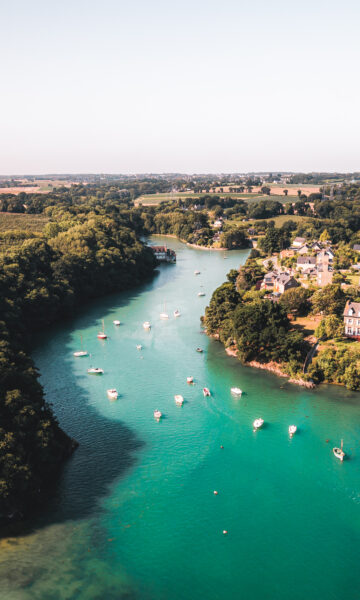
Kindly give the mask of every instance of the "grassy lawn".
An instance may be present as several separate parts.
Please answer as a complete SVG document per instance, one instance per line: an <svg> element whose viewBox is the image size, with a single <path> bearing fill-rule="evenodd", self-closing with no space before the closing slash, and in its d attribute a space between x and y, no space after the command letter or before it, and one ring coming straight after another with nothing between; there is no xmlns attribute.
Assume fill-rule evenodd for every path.
<svg viewBox="0 0 360 600"><path fill-rule="evenodd" d="M305 317L298 317L292 322L295 329L300 329L304 332L306 336L314 335L315 330L320 322L321 318L320 316L309 316Z"/></svg>
<svg viewBox="0 0 360 600"><path fill-rule="evenodd" d="M135 200L135 205L142 204L146 206L149 205L156 205L164 202L187 198L195 200L201 197L209 195L216 195L222 198L231 197L235 199L241 199L249 202L253 202L261 200L275 200L283 203L287 203L294 200L292 198L288 198L283 195L277 195L275 194L270 196L257 193L244 193L240 194L236 193L222 193L214 194L198 193L194 194L190 192L179 192L172 194L168 193L146 194L139 197Z"/></svg>
<svg viewBox="0 0 360 600"><path fill-rule="evenodd" d="M38 215L15 213L0 213L0 232L4 232L10 230L18 230L31 232L33 233L42 231L49 220L49 218L43 215Z"/></svg>
<svg viewBox="0 0 360 600"><path fill-rule="evenodd" d="M269 219L258 219L254 220L254 219L247 221L244 223L241 218L239 219L229 220L229 223L234 223L238 224L245 225L250 228L256 223L260 223L264 221L268 221L271 220L275 222L275 226L279 228L283 225L284 222L291 220L297 223L309 221L310 217L295 215L278 215L280 216L272 217Z"/></svg>

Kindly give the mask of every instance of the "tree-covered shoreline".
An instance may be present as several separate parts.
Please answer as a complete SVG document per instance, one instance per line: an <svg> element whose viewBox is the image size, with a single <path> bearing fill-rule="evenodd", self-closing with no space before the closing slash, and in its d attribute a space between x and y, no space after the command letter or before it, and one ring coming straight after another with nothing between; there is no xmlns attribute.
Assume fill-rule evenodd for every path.
<svg viewBox="0 0 360 600"><path fill-rule="evenodd" d="M155 261L152 251L140 241L128 213L128 206L111 211L99 207L94 211L84 204L80 210L72 211L65 206L52 207L52 220L40 236L15 236L15 243L0 255L0 518L24 515L41 501L47 488L55 478L60 466L76 445L61 429L44 396L43 390L38 380L39 374L29 355L29 350L32 332L40 330L60 319L73 315L79 306L91 299L116 291L130 288L142 282L153 273Z"/></svg>

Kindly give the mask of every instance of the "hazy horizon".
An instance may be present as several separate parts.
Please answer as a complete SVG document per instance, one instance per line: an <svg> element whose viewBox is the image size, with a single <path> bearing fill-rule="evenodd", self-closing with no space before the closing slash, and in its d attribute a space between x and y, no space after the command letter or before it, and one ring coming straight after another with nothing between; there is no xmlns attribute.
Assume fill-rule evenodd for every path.
<svg viewBox="0 0 360 600"><path fill-rule="evenodd" d="M20 1L0 7L2 34L0 41L2 64L0 127L0 174L158 174L162 173L207 174L262 172L352 172L360 170L359 158L360 120L358 105L360 83L357 74L360 55L358 39L359 5L355 0L322 1L255 0L250 4L243 1L225 0L220 5L212 0L183 1L170 3L160 0L151 3L108 0L102 2L77 0L56 4L38 0L31 3Z"/></svg>

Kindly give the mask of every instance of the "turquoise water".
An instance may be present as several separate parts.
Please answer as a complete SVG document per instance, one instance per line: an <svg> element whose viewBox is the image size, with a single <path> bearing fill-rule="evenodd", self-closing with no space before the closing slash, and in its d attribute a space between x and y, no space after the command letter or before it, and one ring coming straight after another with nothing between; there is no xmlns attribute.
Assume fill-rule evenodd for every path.
<svg viewBox="0 0 360 600"><path fill-rule="evenodd" d="M156 238L156 243L166 242L178 252L177 265L163 265L154 279L133 291L108 297L85 307L81 315L42 334L33 353L48 397L64 429L80 441L80 446L66 466L48 510L28 523L25 534L0 541L0 598L6 600L118 600L122 598L152 600L222 599L360 599L357 571L359 553L360 409L359 395L331 385L311 392L292 385L272 375L241 366L236 359L227 357L221 345L202 334L199 319L214 290L225 278L225 273L246 260L247 251L230 252L226 261L221 253L193 250L176 241ZM330 451L343 438L349 460L341 464ZM80 333L92 358L74 359L72 353L79 348ZM104 377L87 376L86 370L91 364L105 369ZM103 342L95 338L103 318L109 339ZM115 386L121 394L116 402L109 401L105 390ZM252 421L261 415L267 426L254 434ZM230 395L232 385L246 391L240 400ZM287 427L294 422L300 430L290 441ZM176 407L173 394L183 394L184 406ZM158 424L152 416L157 407L165 416ZM165 301L170 320L160 321ZM202 386L210 387L211 398L203 398ZM146 319L154 325L149 333L141 325ZM185 383L188 375L194 375L195 385ZM122 320L119 329L112 325L113 318ZM174 309L180 308L181 318L173 318ZM207 294L202 299L196 295L202 288ZM195 353L196 346L203 346L204 354Z"/></svg>

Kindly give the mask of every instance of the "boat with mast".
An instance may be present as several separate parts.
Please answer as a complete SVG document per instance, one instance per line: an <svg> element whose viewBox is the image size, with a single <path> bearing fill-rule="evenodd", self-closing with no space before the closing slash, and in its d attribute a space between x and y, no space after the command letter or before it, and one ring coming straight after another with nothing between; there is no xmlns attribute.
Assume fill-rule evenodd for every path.
<svg viewBox="0 0 360 600"><path fill-rule="evenodd" d="M290 425L288 429L290 437L291 437L295 434L297 430L297 426L293 425Z"/></svg>
<svg viewBox="0 0 360 600"><path fill-rule="evenodd" d="M107 334L105 334L104 329L104 320L102 320L102 331L97 333L99 334L97 335L98 339L107 339Z"/></svg>
<svg viewBox="0 0 360 600"><path fill-rule="evenodd" d="M170 318L169 317L169 316L166 311L166 304L164 301L164 310L161 314L160 312L160 318L165 320Z"/></svg>
<svg viewBox="0 0 360 600"><path fill-rule="evenodd" d="M73 355L75 357L83 357L88 356L88 352L84 350L83 349L83 342L82 335L80 336L81 342L81 350L79 351L74 352Z"/></svg>
<svg viewBox="0 0 360 600"><path fill-rule="evenodd" d="M340 460L342 462L344 459L346 455L344 451L343 450L343 439L341 439L341 444L340 448L336 447L333 448L333 452L334 456Z"/></svg>

